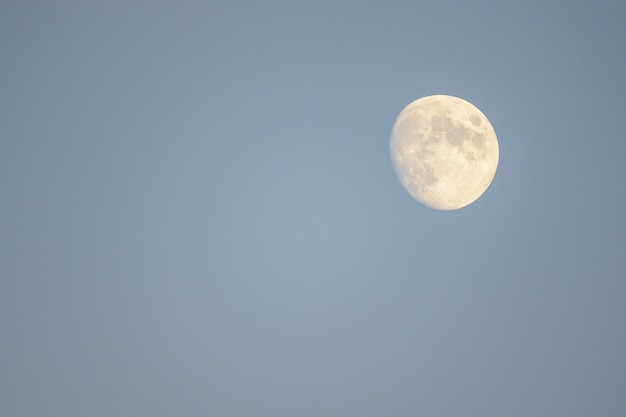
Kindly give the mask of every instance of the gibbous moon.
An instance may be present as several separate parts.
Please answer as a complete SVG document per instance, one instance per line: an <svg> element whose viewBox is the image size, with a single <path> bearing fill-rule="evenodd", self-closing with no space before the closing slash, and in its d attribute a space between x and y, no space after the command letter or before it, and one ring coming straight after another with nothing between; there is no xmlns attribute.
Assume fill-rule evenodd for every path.
<svg viewBox="0 0 626 417"><path fill-rule="evenodd" d="M499 158L499 149L496 134L488 119L480 110L470 103L460 98L444 95L434 95L421 98L411 103L402 110L394 123L390 139L390 154L393 166L398 179L406 191L414 198L428 207L440 210L454 210L467 206L479 198L490 185L495 175Z"/></svg>

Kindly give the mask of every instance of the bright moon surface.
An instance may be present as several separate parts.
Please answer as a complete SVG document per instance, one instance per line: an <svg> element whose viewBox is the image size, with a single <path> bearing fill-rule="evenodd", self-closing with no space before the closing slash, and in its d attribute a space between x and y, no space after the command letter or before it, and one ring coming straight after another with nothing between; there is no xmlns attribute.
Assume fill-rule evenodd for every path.
<svg viewBox="0 0 626 417"><path fill-rule="evenodd" d="M400 112L393 126L390 141L390 154L393 166L398 179L406 191L414 198L428 207L440 210L454 210L467 206L479 198L490 185L495 175L499 158L499 148L495 131L486 116L472 104L460 98L444 95L434 95L421 98L411 103Z"/></svg>

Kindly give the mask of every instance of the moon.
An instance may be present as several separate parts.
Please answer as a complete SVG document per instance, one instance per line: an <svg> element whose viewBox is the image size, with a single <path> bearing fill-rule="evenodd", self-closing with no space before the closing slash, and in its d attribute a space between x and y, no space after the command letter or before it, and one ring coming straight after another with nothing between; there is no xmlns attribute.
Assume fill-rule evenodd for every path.
<svg viewBox="0 0 626 417"><path fill-rule="evenodd" d="M427 207L439 210L454 210L462 208L477 200L487 190L495 175L499 158L499 147L495 131L486 116L476 107L467 101L453 96L443 95L432 95L413 101L402 110L395 121L390 138L390 156L396 176L408 194Z"/></svg>

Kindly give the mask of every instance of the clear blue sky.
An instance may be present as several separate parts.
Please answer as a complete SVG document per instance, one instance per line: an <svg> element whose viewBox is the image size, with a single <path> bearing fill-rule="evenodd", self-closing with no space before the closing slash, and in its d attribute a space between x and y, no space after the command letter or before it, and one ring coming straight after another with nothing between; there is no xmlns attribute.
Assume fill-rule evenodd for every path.
<svg viewBox="0 0 626 417"><path fill-rule="evenodd" d="M170 1L9 1L0 5L0 416L7 417L213 416L217 417L626 416L626 56L626 4L622 1L458 1ZM451 94L472 102L487 115L499 136L500 164L492 185L480 199L465 209L448 213L429 210L410 198L394 177L388 153L390 129L398 112L409 102L430 94Z"/></svg>

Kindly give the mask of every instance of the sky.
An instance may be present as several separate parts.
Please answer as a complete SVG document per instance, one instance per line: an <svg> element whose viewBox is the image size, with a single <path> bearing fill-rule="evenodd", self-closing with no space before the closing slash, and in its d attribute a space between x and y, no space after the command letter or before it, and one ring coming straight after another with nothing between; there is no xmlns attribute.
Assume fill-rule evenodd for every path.
<svg viewBox="0 0 626 417"><path fill-rule="evenodd" d="M622 1L290 1L70 1L42 2L5 0L0 5L0 410L2 417L164 416L269 417L626 416L626 140L626 53L626 4ZM396 180L389 156L389 137L395 117L410 101L432 94L450 94L472 102L489 118L499 138L500 158L494 181L480 199L459 211L435 211L415 202Z"/></svg>

